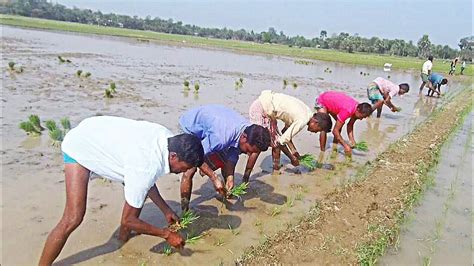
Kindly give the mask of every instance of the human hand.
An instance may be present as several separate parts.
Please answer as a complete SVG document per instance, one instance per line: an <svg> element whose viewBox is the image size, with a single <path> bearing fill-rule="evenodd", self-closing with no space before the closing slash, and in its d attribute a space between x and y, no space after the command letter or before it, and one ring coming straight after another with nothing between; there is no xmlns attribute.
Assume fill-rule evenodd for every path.
<svg viewBox="0 0 474 266"><path fill-rule="evenodd" d="M164 213L164 214L167 221L169 225L179 222L179 218L171 209Z"/></svg>
<svg viewBox="0 0 474 266"><path fill-rule="evenodd" d="M185 241L184 239L179 233L171 231L168 229L164 229L167 230L168 235L165 238L166 241L172 246L179 249L185 246Z"/></svg>
<svg viewBox="0 0 474 266"><path fill-rule="evenodd" d="M344 145L344 151L346 155L352 155L352 150L351 146L347 145Z"/></svg>

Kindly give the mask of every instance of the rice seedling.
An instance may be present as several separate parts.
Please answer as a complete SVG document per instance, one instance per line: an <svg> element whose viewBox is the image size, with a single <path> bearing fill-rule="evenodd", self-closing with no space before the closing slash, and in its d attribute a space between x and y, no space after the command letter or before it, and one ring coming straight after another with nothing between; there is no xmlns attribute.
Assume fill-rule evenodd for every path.
<svg viewBox="0 0 474 266"><path fill-rule="evenodd" d="M64 138L64 133L61 129L57 128L56 129L49 131L49 135L52 140L52 146L57 147L59 147Z"/></svg>
<svg viewBox="0 0 474 266"><path fill-rule="evenodd" d="M58 56L58 59L60 63L65 63L66 61L62 56Z"/></svg>
<svg viewBox="0 0 474 266"><path fill-rule="evenodd" d="M179 222L179 229L184 229L186 228L200 217L195 214L190 210L188 210L184 212Z"/></svg>
<svg viewBox="0 0 474 266"><path fill-rule="evenodd" d="M108 88L106 89L105 90L104 96L107 98L112 98L114 97L112 93L112 90Z"/></svg>
<svg viewBox="0 0 474 266"><path fill-rule="evenodd" d="M295 90L298 86L299 85L295 82L294 81L292 85Z"/></svg>
<svg viewBox="0 0 474 266"><path fill-rule="evenodd" d="M35 130L39 132L44 130L45 129L41 126L41 122L40 119L38 115L30 115L29 118L29 120L35 129Z"/></svg>
<svg viewBox="0 0 474 266"><path fill-rule="evenodd" d="M55 121L53 120L47 120L46 122L45 120L45 124L46 128L50 131L53 131L57 129L57 125Z"/></svg>
<svg viewBox="0 0 474 266"><path fill-rule="evenodd" d="M189 90L190 88L189 89L190 82L187 80L186 79L183 83L185 89Z"/></svg>
<svg viewBox="0 0 474 266"><path fill-rule="evenodd" d="M114 93L116 93L116 86L115 82L111 82L109 86L111 91Z"/></svg>
<svg viewBox="0 0 474 266"><path fill-rule="evenodd" d="M242 77L240 78L239 79L240 83L243 84L243 80L244 81Z"/></svg>
<svg viewBox="0 0 474 266"><path fill-rule="evenodd" d="M306 168L310 171L312 171L317 168L321 168L321 164L317 162L316 158L311 154L305 154L299 158L300 165L304 166Z"/></svg>
<svg viewBox="0 0 474 266"><path fill-rule="evenodd" d="M173 253L171 247L171 245L170 247L167 243L163 248L163 254L167 256L169 256Z"/></svg>
<svg viewBox="0 0 474 266"><path fill-rule="evenodd" d="M12 61L11 60L8 64L9 69L13 71L14 69L15 71L15 65L16 63Z"/></svg>
<svg viewBox="0 0 474 266"><path fill-rule="evenodd" d="M77 70L76 73L77 76L80 77L83 71L81 70Z"/></svg>
<svg viewBox="0 0 474 266"><path fill-rule="evenodd" d="M84 77L88 78L89 76L90 78L91 74L90 72L86 72L84 75Z"/></svg>
<svg viewBox="0 0 474 266"><path fill-rule="evenodd" d="M243 87L243 83L239 80L238 80L236 81L235 82L235 89L239 89Z"/></svg>
<svg viewBox="0 0 474 266"><path fill-rule="evenodd" d="M302 201L304 198L304 196L302 192L297 192L295 196L295 200Z"/></svg>
<svg viewBox="0 0 474 266"><path fill-rule="evenodd" d="M199 91L200 87L199 83L195 83L194 85L194 89L196 93Z"/></svg>
<svg viewBox="0 0 474 266"><path fill-rule="evenodd" d="M288 85L288 81L285 79L284 78L283 83L284 88Z"/></svg>
<svg viewBox="0 0 474 266"><path fill-rule="evenodd" d="M244 182L234 187L228 192L229 197L230 196L236 197L240 199L242 195L246 194L247 192L248 187L249 183L248 182Z"/></svg>
<svg viewBox="0 0 474 266"><path fill-rule="evenodd" d="M71 129L71 124L68 118L66 117L65 117L61 119L60 122L63 128L66 133Z"/></svg>
<svg viewBox="0 0 474 266"><path fill-rule="evenodd" d="M28 134L26 135L32 135L36 136L41 134L41 131L38 131L35 127L31 121L24 121L19 124L19 128L23 130Z"/></svg>
<svg viewBox="0 0 474 266"><path fill-rule="evenodd" d="M236 236L237 235L241 233L237 230L236 230L233 228L232 227L229 223L228 226L228 228L231 230L232 234Z"/></svg>
<svg viewBox="0 0 474 266"><path fill-rule="evenodd" d="M281 207L274 207L272 210L271 215L272 217L276 216L280 214L282 210Z"/></svg>
<svg viewBox="0 0 474 266"><path fill-rule="evenodd" d="M289 208L293 207L294 205L294 200L296 200L292 197L288 197L285 203L285 205Z"/></svg>
<svg viewBox="0 0 474 266"><path fill-rule="evenodd" d="M368 151L368 147L367 142L363 141L362 141L360 142L359 142L354 145L354 149L360 150L361 151L366 152Z"/></svg>
<svg viewBox="0 0 474 266"><path fill-rule="evenodd" d="M190 245L197 243L197 241L201 239L204 236L201 234L193 236L190 236L190 234L187 234L187 237L185 242L187 243L185 244L192 244Z"/></svg>
<svg viewBox="0 0 474 266"><path fill-rule="evenodd" d="M219 238L214 242L214 246L222 246L226 243L220 238Z"/></svg>

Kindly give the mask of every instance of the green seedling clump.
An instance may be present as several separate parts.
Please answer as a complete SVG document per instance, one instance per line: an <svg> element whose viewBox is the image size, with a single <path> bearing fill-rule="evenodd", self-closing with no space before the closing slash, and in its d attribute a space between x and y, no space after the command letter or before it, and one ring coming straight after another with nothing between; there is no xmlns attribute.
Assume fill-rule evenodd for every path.
<svg viewBox="0 0 474 266"><path fill-rule="evenodd" d="M39 132L44 130L45 129L41 126L41 122L40 119L38 115L30 115L29 118L29 122L31 122L31 123L35 129L35 130Z"/></svg>
<svg viewBox="0 0 474 266"><path fill-rule="evenodd" d="M111 92L116 93L116 86L115 82L111 82L109 86L111 91Z"/></svg>
<svg viewBox="0 0 474 266"><path fill-rule="evenodd" d="M360 150L361 151L366 152L368 151L368 147L367 142L363 141L362 141L360 142L359 142L354 145L354 149Z"/></svg>
<svg viewBox="0 0 474 266"><path fill-rule="evenodd" d="M239 81L242 85L244 80L243 79L243 78L239 78Z"/></svg>
<svg viewBox="0 0 474 266"><path fill-rule="evenodd" d="M12 61L11 60L8 64L8 66L10 70L14 70L16 68L14 68L16 63Z"/></svg>
<svg viewBox="0 0 474 266"><path fill-rule="evenodd" d="M298 86L296 82L295 81L292 85L295 90Z"/></svg>
<svg viewBox="0 0 474 266"><path fill-rule="evenodd" d="M195 92L198 92L200 88L200 87L199 83L195 83L194 86Z"/></svg>
<svg viewBox="0 0 474 266"><path fill-rule="evenodd" d="M170 229L173 231L178 231L182 229L186 229L186 228L200 217L195 214L190 210L188 210L184 212L179 222L170 226Z"/></svg>
<svg viewBox="0 0 474 266"><path fill-rule="evenodd" d="M46 128L50 131L55 131L53 130L57 129L57 125L55 121L53 120L49 120L45 121Z"/></svg>
<svg viewBox="0 0 474 266"><path fill-rule="evenodd" d="M171 245L170 247L167 243L163 248L163 254L167 256L169 256L173 253L171 247Z"/></svg>
<svg viewBox="0 0 474 266"><path fill-rule="evenodd" d="M91 74L90 72L86 72L84 75L84 77L88 78L89 76L90 78Z"/></svg>
<svg viewBox="0 0 474 266"><path fill-rule="evenodd" d="M310 171L311 171L317 168L321 168L321 164L317 162L316 158L311 154L305 154L299 158L299 163Z"/></svg>
<svg viewBox="0 0 474 266"><path fill-rule="evenodd" d="M80 77L82 73L82 70L77 70L76 73L77 76Z"/></svg>
<svg viewBox="0 0 474 266"><path fill-rule="evenodd" d="M19 128L23 130L29 135L40 135L41 133L41 131L37 130L31 121L24 121L19 124Z"/></svg>
<svg viewBox="0 0 474 266"><path fill-rule="evenodd" d="M185 89L189 89L190 82L187 80L186 79L183 83Z"/></svg>
<svg viewBox="0 0 474 266"><path fill-rule="evenodd" d="M63 128L66 133L71 129L71 124L68 118L66 116L64 119L63 117L60 121L61 124Z"/></svg>
<svg viewBox="0 0 474 266"><path fill-rule="evenodd" d="M59 63L63 63L67 61L61 56L58 56L58 60L61 62Z"/></svg>
<svg viewBox="0 0 474 266"><path fill-rule="evenodd" d="M104 90L106 91L105 92L104 94L106 98L112 98L114 97L112 93L112 90L108 88Z"/></svg>
<svg viewBox="0 0 474 266"><path fill-rule="evenodd" d="M231 189L228 193L229 196L233 196L238 198L242 198L240 197L248 192L247 191L249 183L248 182L244 182L240 184Z"/></svg>

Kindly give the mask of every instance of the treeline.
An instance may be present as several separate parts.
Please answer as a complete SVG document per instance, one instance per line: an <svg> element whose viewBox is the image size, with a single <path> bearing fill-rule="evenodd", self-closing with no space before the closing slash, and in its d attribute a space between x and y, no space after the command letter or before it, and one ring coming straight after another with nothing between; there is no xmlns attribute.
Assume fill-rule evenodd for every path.
<svg viewBox="0 0 474 266"><path fill-rule="evenodd" d="M199 27L195 25L184 24L180 21L167 20L149 17L141 18L136 16L118 15L113 13L105 14L99 11L93 11L89 9L69 8L62 5L49 3L45 0L18 0L2 4L1 13L13 14L25 16L103 26L117 27L131 29L146 30L174 34L189 35L212 38L247 41L261 43L273 43L297 47L312 47L326 49L334 49L349 52L361 52L401 56L424 57L431 55L437 58L448 59L459 57L463 60L472 61L472 36L461 39L459 44L460 50L451 48L447 45L436 45L431 43L428 35L423 35L415 45L412 41L381 39L377 37L367 38L346 33L335 34L329 36L326 30L320 31L320 36L310 39L300 36L292 37L285 35L282 31L278 32L272 27L265 31L259 33L243 29L237 30Z"/></svg>

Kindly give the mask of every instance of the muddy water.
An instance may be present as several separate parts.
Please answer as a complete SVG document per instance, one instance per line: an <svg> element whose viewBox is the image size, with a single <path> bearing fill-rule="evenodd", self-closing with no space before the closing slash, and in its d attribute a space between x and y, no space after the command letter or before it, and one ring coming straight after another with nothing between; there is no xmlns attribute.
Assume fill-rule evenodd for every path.
<svg viewBox="0 0 474 266"><path fill-rule="evenodd" d="M472 153L474 149L472 138L472 124L473 112L449 144L443 147L440 164L434 174L435 180L434 187L427 192L420 206L415 209L413 214L408 217L408 222L404 225L398 246L390 250L386 256L382 259L381 264L386 265L405 264L458 265L472 265L472 195Z"/></svg>
<svg viewBox="0 0 474 266"><path fill-rule="evenodd" d="M177 132L177 119L184 110L194 106L211 103L220 103L235 109L247 116L248 107L264 88L295 95L311 106L319 92L332 89L343 90L360 100L365 100L365 86L376 77L389 75L381 69L322 62L307 65L295 64L294 60L282 57L247 55L217 50L200 49L141 42L131 39L82 35L2 27L2 184L2 214L3 254L1 259L4 265L20 265L36 263L46 236L61 216L64 204L64 181L60 151L51 147L46 133L41 137L29 137L18 129L18 123L32 114L38 114L43 120L69 117L74 126L86 117L99 114L114 115L147 120L163 124ZM191 228L191 234L205 234L198 243L170 256L162 255L163 243L159 238L144 236L135 237L119 249L115 243L113 235L119 224L123 197L122 185L94 180L89 184L88 207L84 222L71 236L59 258L60 263L82 263L87 265L124 263L132 265L142 263L190 264L231 263L241 255L245 247L257 244L302 214L326 192L349 179L350 168L344 167L342 154L331 155L330 149L324 156L324 160L337 166L335 171L322 170L311 173L296 174L294 167L286 166L280 176L270 175L271 165L269 151L260 157L251 178L251 188L241 201L223 205L216 199L212 186L207 179L196 176L191 206L202 218ZM356 139L367 141L371 150L368 154L355 152L353 166L365 162L424 119L443 100L417 97L418 73L390 72L391 80L410 83L414 90L408 95L393 101L404 110L394 115L385 107L382 119L371 118L365 121L356 123L355 133ZM171 207L179 213L179 175L161 177L157 183L161 193ZM318 136L303 131L294 140L301 153L319 154ZM147 201L142 216L146 221L158 226L164 226L163 217L156 207ZM112 80L117 84L117 95L112 99L103 98L104 90ZM199 93L183 92L183 80L201 84ZM10 60L25 67L24 73L14 74L5 67ZM79 78L75 74L78 69L93 73L90 78ZM59 54L72 60L71 64L60 64L56 58ZM246 159L243 155L236 172L242 173ZM244 79L243 87L236 90L234 83L240 78ZM459 85L451 81L449 91L455 91ZM283 79L288 80L289 86L283 89ZM291 85L294 81L299 85L295 90ZM360 72L371 74L364 77Z"/></svg>

